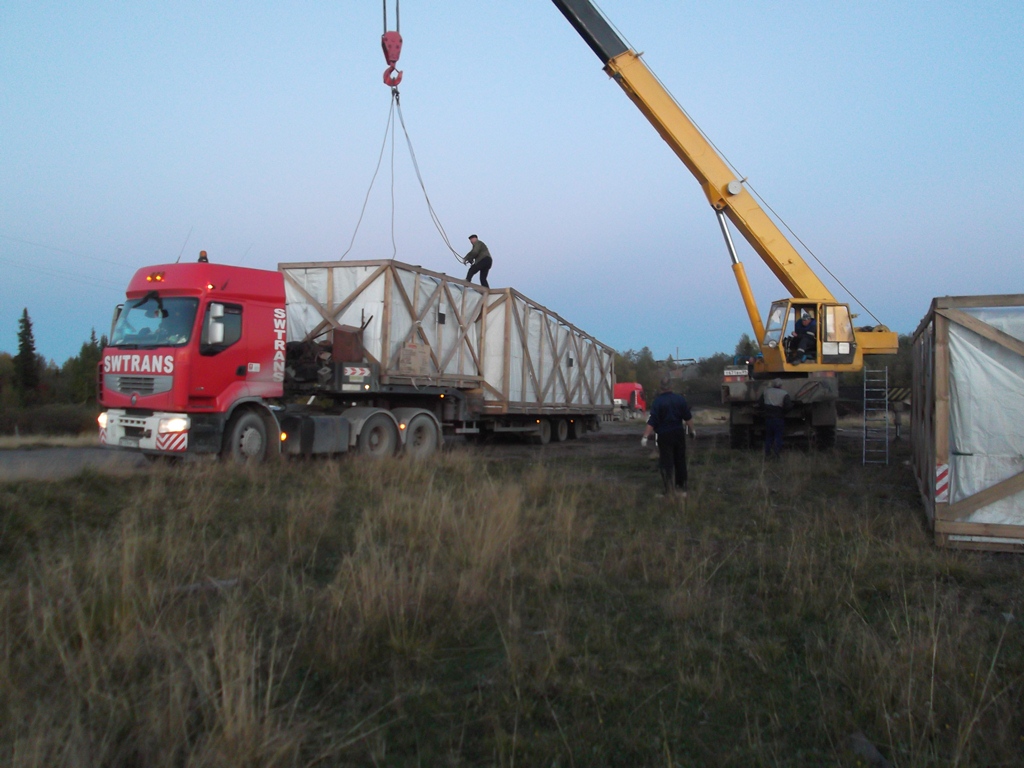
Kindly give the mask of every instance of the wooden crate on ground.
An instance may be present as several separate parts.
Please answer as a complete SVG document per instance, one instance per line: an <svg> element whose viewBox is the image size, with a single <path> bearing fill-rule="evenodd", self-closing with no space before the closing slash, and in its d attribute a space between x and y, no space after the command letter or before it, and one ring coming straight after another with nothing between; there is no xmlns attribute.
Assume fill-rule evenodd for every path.
<svg viewBox="0 0 1024 768"><path fill-rule="evenodd" d="M914 334L913 347L912 445L914 470L927 515L939 545L991 550L1024 550L1024 295L937 297Z"/></svg>
<svg viewBox="0 0 1024 768"><path fill-rule="evenodd" d="M437 272L391 260L279 264L286 284L289 341L330 340L334 330L346 326L361 328L365 361L379 365L382 384L455 387L479 394L486 414L611 413L614 377L612 349L511 288L489 290Z"/></svg>

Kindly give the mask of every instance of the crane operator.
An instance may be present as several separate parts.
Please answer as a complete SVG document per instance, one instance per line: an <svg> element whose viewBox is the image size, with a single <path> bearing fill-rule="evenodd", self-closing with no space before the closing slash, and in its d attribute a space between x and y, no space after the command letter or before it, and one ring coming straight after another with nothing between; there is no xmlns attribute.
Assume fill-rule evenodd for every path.
<svg viewBox="0 0 1024 768"><path fill-rule="evenodd" d="M817 329L815 320L809 312L804 311L801 317L796 323L790 342L790 364L797 364L805 362L808 357L815 360L816 335Z"/></svg>

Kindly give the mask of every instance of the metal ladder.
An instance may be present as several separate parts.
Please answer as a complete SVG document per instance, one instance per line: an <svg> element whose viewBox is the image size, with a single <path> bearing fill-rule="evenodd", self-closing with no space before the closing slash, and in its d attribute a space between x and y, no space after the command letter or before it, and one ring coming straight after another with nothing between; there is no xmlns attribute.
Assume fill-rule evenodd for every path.
<svg viewBox="0 0 1024 768"><path fill-rule="evenodd" d="M862 464L889 464L889 428L888 367L870 371L866 366L863 370L863 439Z"/></svg>

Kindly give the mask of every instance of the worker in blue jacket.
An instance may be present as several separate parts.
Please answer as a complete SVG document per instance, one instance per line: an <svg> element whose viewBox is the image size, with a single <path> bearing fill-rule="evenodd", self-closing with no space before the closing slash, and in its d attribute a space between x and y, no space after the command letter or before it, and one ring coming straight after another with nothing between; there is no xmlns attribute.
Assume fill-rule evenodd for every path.
<svg viewBox="0 0 1024 768"><path fill-rule="evenodd" d="M805 311L795 325L794 331L791 335L789 364L800 364L810 358L812 362L816 362L816 346L817 324L811 313Z"/></svg>
<svg viewBox="0 0 1024 768"><path fill-rule="evenodd" d="M693 438L696 434L693 427L692 414L686 399L681 395L673 392L671 378L666 374L660 381L661 392L656 398L650 408L650 415L641 443L645 448L651 435L657 433L659 453L659 467L666 495L676 492L686 498L687 474L685 436L688 431Z"/></svg>

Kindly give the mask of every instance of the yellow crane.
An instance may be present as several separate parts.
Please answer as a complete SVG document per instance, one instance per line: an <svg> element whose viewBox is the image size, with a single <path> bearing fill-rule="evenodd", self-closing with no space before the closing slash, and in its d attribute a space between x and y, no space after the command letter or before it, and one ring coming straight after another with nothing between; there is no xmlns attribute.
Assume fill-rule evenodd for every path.
<svg viewBox="0 0 1024 768"><path fill-rule="evenodd" d="M855 328L848 303L838 302L745 186L643 61L639 54L628 46L589 0L551 0L600 59L607 74L614 79L698 181L718 219L732 262L732 267L761 355L745 370L727 371L722 394L730 409L733 445L747 444L759 422L756 405L763 379L782 378L794 401L789 431L800 430L827 447L834 441L837 372L862 370L865 355L895 355L898 345L897 334L882 326ZM773 302L763 323L746 274L733 243L728 223L733 224L789 292L790 297ZM802 315L814 331L802 349L797 351L795 338L785 332L797 326Z"/></svg>

